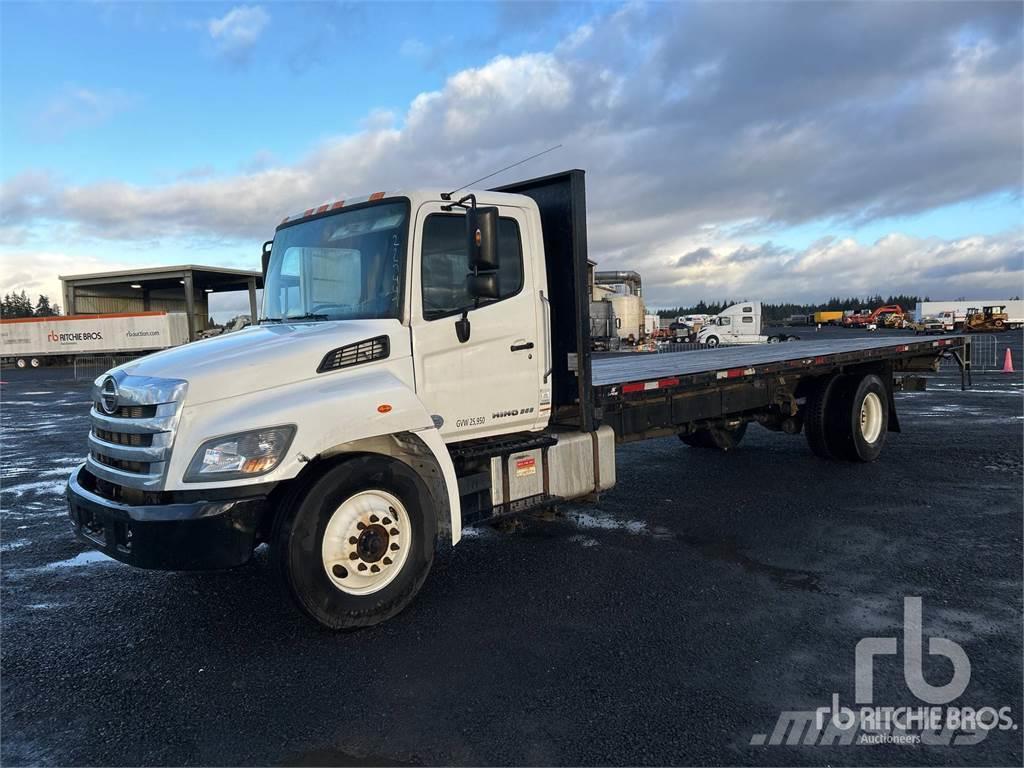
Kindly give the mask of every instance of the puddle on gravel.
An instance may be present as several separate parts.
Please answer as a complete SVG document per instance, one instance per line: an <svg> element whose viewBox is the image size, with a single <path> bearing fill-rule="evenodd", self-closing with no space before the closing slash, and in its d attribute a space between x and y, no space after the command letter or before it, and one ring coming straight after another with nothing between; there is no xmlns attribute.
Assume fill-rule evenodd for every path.
<svg viewBox="0 0 1024 768"><path fill-rule="evenodd" d="M49 569L54 569L85 566L104 563L116 563L117 561L97 551L90 550L81 553L75 557L65 560L47 564L42 568Z"/></svg>
<svg viewBox="0 0 1024 768"><path fill-rule="evenodd" d="M784 589L794 589L812 592L822 592L819 584L820 574L813 571L780 567L760 562L748 556L734 540L716 539L708 539L688 534L677 534L677 538L695 549L707 558L738 564L748 572L766 575Z"/></svg>

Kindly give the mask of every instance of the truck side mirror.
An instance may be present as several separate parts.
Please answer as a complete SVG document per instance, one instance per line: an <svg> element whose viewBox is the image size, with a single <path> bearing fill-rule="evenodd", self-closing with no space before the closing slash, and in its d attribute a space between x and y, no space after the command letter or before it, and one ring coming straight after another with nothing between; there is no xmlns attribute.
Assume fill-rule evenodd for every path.
<svg viewBox="0 0 1024 768"><path fill-rule="evenodd" d="M268 269L273 241L267 241L263 244L262 251L261 261L263 277L266 278Z"/></svg>
<svg viewBox="0 0 1024 768"><path fill-rule="evenodd" d="M492 271L499 269L499 260L497 240L498 218L498 209L494 207L471 208L467 209L466 220L466 226L468 261L469 268L474 271Z"/></svg>
<svg viewBox="0 0 1024 768"><path fill-rule="evenodd" d="M499 290L497 276L494 272L483 274L473 274L467 275L467 291L469 295L475 299L495 299L499 298Z"/></svg>

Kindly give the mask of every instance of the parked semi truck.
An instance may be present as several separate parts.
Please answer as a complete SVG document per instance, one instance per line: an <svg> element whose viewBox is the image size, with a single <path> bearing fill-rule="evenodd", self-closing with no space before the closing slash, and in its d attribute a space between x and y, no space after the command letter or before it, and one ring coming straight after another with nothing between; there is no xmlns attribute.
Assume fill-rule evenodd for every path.
<svg viewBox="0 0 1024 768"><path fill-rule="evenodd" d="M94 382L88 459L68 478L69 517L80 537L115 559L150 569L206 569L239 566L263 542L298 608L320 624L337 630L372 625L393 616L411 602L431 570L436 548L459 543L465 526L574 499L592 500L616 484L616 445L677 434L685 445L720 450L735 448L752 422L783 434L805 433L811 450L820 457L861 462L876 460L890 432L899 432L893 394L909 373L933 370L945 354L963 362L967 339L845 339L661 355L591 356L584 173L577 170L460 196L429 189L325 204L284 219L264 249L265 292L259 325L153 355L109 371Z"/></svg>
<svg viewBox="0 0 1024 768"><path fill-rule="evenodd" d="M17 318L0 321L0 347L4 363L12 363L19 368L37 368L47 364L60 362L78 355L113 354L132 354L164 349L189 342L186 314L181 313L143 312L99 315L94 314L50 317Z"/></svg>
<svg viewBox="0 0 1024 768"><path fill-rule="evenodd" d="M782 342L799 340L799 337L783 333L771 335L762 334L761 302L742 302L727 308L717 315L710 317L698 332L696 338L697 342L710 347L717 347L721 345L741 345Z"/></svg>

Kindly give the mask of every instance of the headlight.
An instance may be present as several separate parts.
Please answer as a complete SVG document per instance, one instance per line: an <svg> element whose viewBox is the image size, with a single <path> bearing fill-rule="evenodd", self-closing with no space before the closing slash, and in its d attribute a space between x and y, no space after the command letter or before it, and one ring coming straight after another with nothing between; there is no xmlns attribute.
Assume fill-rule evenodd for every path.
<svg viewBox="0 0 1024 768"><path fill-rule="evenodd" d="M203 443L194 456L184 477L184 482L211 482L217 480L237 479L261 475L273 470L286 454L296 430L294 424L255 430L216 438Z"/></svg>

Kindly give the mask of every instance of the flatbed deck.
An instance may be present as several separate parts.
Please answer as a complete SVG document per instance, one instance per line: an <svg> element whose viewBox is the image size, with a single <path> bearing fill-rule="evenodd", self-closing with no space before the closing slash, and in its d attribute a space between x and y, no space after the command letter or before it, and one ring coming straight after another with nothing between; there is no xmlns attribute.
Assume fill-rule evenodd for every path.
<svg viewBox="0 0 1024 768"><path fill-rule="evenodd" d="M938 348L962 346L967 338L963 336L948 336L941 339L902 336L885 338L867 338L797 341L774 344L735 346L692 351L608 356L596 355L592 356L592 385L597 388L674 377L689 377L763 366L820 364L828 361L821 359L835 357L837 362L845 362L852 355L868 359L884 356L935 352Z"/></svg>

